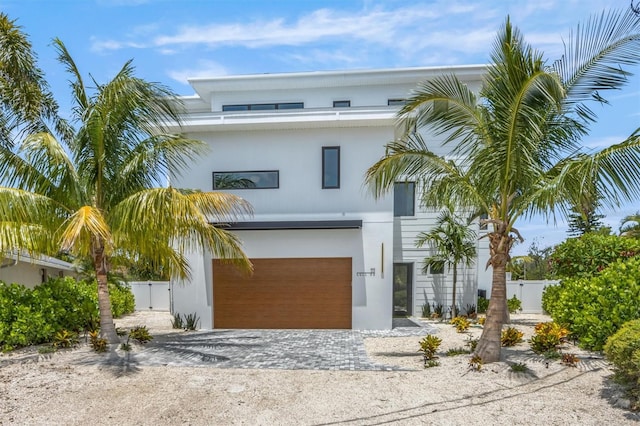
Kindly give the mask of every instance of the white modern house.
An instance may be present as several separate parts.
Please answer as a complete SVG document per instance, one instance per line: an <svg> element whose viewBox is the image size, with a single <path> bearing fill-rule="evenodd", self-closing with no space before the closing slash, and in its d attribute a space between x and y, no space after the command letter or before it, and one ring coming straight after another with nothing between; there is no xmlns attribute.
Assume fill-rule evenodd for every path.
<svg viewBox="0 0 640 426"><path fill-rule="evenodd" d="M472 88L479 88L485 66L464 66L456 67L391 69L227 76L189 80L197 95L183 98L187 110L182 131L190 137L206 141L212 149L183 175L172 177L172 186L233 192L252 204L255 214L227 227L243 241L243 248L255 267L250 277L207 254L191 254L192 280L173 285L173 312L198 314L203 328L328 328L391 329L393 313L420 316L424 303L450 305L451 274L448 270L422 273L423 260L430 250L414 247L417 234L432 227L439 212L422 210L414 183L400 183L385 198L375 199L364 184L365 171L385 154L385 144L396 137L396 112L419 82L444 73L454 73ZM484 270L488 254L486 238L478 241L479 257L475 267L459 270L458 305L475 304L477 289L490 286L490 271ZM444 154L438 139L426 135L434 151Z"/></svg>

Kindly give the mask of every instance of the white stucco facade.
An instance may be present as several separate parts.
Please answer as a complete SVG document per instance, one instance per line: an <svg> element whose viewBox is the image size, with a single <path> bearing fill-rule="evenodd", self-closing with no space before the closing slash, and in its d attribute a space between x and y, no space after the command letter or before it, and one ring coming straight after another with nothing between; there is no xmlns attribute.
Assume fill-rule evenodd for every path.
<svg viewBox="0 0 640 426"><path fill-rule="evenodd" d="M290 258L347 257L352 259L352 329L390 329L393 311L393 279L394 263L411 263L413 268L410 314L420 315L422 303L435 301L447 288L450 273L437 277L421 274L422 262L429 250L415 248L415 236L433 225L438 212L421 211L418 199L413 217L394 217L393 193L376 200L364 185L365 171L385 154L385 143L394 139L397 101L407 98L418 82L443 73L455 73L472 87L479 87L484 66L254 75L189 80L198 94L184 99L187 110L182 131L190 137L205 141L211 150L180 176L171 176L171 184L177 187L213 190L213 172L277 171L278 186L267 189L222 189L240 195L253 206L254 215L242 221L277 225L269 229L231 231L237 233L249 258ZM181 313L197 313L204 328L213 327L212 254L192 253L189 257L192 274L190 282L174 285L173 300L174 311ZM460 294L465 303L474 303L479 277L483 280L487 253L479 242L478 265L460 271ZM339 188L323 188L323 147L339 147ZM432 150L444 154L437 139L433 138ZM263 110L264 105L287 104L281 109ZM231 111L249 105L257 106L255 110ZM320 230L313 227L316 223L324 223ZM298 105L293 109L283 108L294 103ZM343 226L346 222L358 226ZM307 225L287 226L293 223Z"/></svg>

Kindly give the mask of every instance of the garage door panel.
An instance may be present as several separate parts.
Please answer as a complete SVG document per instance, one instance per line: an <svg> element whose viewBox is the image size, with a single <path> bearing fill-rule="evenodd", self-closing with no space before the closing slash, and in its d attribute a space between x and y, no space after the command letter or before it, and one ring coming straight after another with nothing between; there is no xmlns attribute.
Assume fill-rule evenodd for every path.
<svg viewBox="0 0 640 426"><path fill-rule="evenodd" d="M214 290L214 327L219 328L351 328L351 277L352 273L351 258L298 258L294 259L252 259L254 266L254 273L250 275L243 273L232 265L215 260L213 262Z"/></svg>

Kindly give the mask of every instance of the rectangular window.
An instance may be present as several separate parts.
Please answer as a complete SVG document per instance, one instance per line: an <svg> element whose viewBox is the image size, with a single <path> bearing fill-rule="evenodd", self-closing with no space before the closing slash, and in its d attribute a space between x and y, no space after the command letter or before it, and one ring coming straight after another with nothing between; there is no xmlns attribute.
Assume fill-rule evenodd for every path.
<svg viewBox="0 0 640 426"><path fill-rule="evenodd" d="M394 185L394 216L415 216L415 182L396 182Z"/></svg>
<svg viewBox="0 0 640 426"><path fill-rule="evenodd" d="M322 189L340 188L340 147L322 147Z"/></svg>
<svg viewBox="0 0 640 426"><path fill-rule="evenodd" d="M351 106L350 100L341 100L339 101L333 101L333 107L336 108L346 108Z"/></svg>
<svg viewBox="0 0 640 426"><path fill-rule="evenodd" d="M444 268L445 266L444 261L432 261L429 266L430 272L433 275L437 275L444 274Z"/></svg>
<svg viewBox="0 0 640 426"><path fill-rule="evenodd" d="M213 190L228 189L270 189L279 188L279 171L248 171L226 172L213 172Z"/></svg>
<svg viewBox="0 0 640 426"><path fill-rule="evenodd" d="M287 103L275 103L253 104L222 105L222 112L245 111L256 111L273 110L296 109L304 109L304 102L289 102Z"/></svg>
<svg viewBox="0 0 640 426"><path fill-rule="evenodd" d="M407 102L407 100L405 99L397 98L395 99L388 99L388 106L404 106Z"/></svg>
<svg viewBox="0 0 640 426"><path fill-rule="evenodd" d="M249 109L249 105L223 105L222 110L223 112L242 111L248 111Z"/></svg>

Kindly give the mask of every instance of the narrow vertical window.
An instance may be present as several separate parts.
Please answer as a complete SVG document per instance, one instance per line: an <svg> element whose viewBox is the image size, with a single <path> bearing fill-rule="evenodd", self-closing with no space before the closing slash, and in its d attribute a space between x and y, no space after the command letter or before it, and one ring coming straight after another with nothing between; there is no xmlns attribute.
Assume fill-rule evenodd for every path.
<svg viewBox="0 0 640 426"><path fill-rule="evenodd" d="M415 216L415 182L396 182L394 185L394 216Z"/></svg>
<svg viewBox="0 0 640 426"><path fill-rule="evenodd" d="M340 147L322 147L322 189L340 188Z"/></svg>

